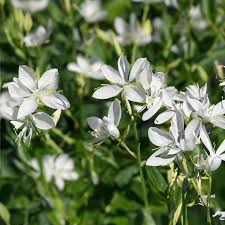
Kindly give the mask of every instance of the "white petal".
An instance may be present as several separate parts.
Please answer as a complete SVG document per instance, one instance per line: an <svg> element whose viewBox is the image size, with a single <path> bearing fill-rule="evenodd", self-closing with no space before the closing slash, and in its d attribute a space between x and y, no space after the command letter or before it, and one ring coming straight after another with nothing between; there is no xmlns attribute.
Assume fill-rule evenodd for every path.
<svg viewBox="0 0 225 225"><path fill-rule="evenodd" d="M106 79L113 83L118 84L124 84L125 82L120 76L118 72L119 71L117 71L110 66L104 65L103 65L101 69L103 74Z"/></svg>
<svg viewBox="0 0 225 225"><path fill-rule="evenodd" d="M36 97L30 96L32 97L26 98L25 98L19 108L17 118L22 118L32 113L37 109L38 105L37 106L37 101Z"/></svg>
<svg viewBox="0 0 225 225"><path fill-rule="evenodd" d="M216 116L223 115L225 114L225 100L220 101L218 104L217 103L213 109L212 114L212 116Z"/></svg>
<svg viewBox="0 0 225 225"><path fill-rule="evenodd" d="M219 147L216 152L217 155L222 155L220 154L224 153L225 149L225 140L224 140Z"/></svg>
<svg viewBox="0 0 225 225"><path fill-rule="evenodd" d="M53 117L51 117L47 114L43 112L39 112L32 115L32 117L36 127L43 130L47 130L52 128L55 127L55 124L52 118Z"/></svg>
<svg viewBox="0 0 225 225"><path fill-rule="evenodd" d="M173 143L173 139L171 135L169 133L159 129L155 127L150 127L152 128L149 128L148 132L148 136L150 140L154 145L162 147L167 146L168 146L168 145Z"/></svg>
<svg viewBox="0 0 225 225"><path fill-rule="evenodd" d="M88 117L87 120L87 122L90 128L94 130L97 130L99 127L101 123L102 125L102 120L96 117Z"/></svg>
<svg viewBox="0 0 225 225"><path fill-rule="evenodd" d="M8 84L8 90L11 97L11 98L18 99L30 96L32 94L30 93L24 89L14 82L12 82Z"/></svg>
<svg viewBox="0 0 225 225"><path fill-rule="evenodd" d="M224 129L225 129L225 118L222 116L218 116L213 118L209 121L216 126L221 128Z"/></svg>
<svg viewBox="0 0 225 225"><path fill-rule="evenodd" d="M19 65L19 79L22 84L27 88L32 91L34 91L36 87L36 82L34 74L32 70L32 69L25 65L21 65L20 67Z"/></svg>
<svg viewBox="0 0 225 225"><path fill-rule="evenodd" d="M166 111L158 115L154 122L156 124L162 124L171 119L175 114L175 112L173 111Z"/></svg>
<svg viewBox="0 0 225 225"><path fill-rule="evenodd" d="M142 86L145 90L148 90L150 87L152 79L152 72L150 66L150 64L147 60L146 63L142 71L139 76L139 79Z"/></svg>
<svg viewBox="0 0 225 225"><path fill-rule="evenodd" d="M62 95L56 92L51 92L53 93L45 94L41 95L40 98L43 103L47 106L54 109L60 109L64 110L70 107L70 104L66 98Z"/></svg>
<svg viewBox="0 0 225 225"><path fill-rule="evenodd" d="M193 119L189 122L189 123L185 129L185 138L184 136L185 144L185 148L182 150L191 150L195 147L199 134L201 126L201 119L197 118Z"/></svg>
<svg viewBox="0 0 225 225"><path fill-rule="evenodd" d="M188 102L195 111L196 112L198 112L202 107L202 106L201 102L195 99L193 99L188 96L187 97Z"/></svg>
<svg viewBox="0 0 225 225"><path fill-rule="evenodd" d="M118 138L120 134L119 130L118 129L114 124L110 123L108 125L107 123L107 128L109 132L110 135L116 138Z"/></svg>
<svg viewBox="0 0 225 225"><path fill-rule="evenodd" d="M135 79L139 77L140 74L145 67L145 64L148 62L146 58L140 58L136 60L131 69L129 77L129 82L131 82Z"/></svg>
<svg viewBox="0 0 225 225"><path fill-rule="evenodd" d="M145 102L146 98L146 96L144 90L140 87L138 87L132 84L128 85L127 84L124 88L123 94L124 93L126 99L133 102L141 103Z"/></svg>
<svg viewBox="0 0 225 225"><path fill-rule="evenodd" d="M24 124L24 122L16 121L10 121L10 122L14 127L16 130L21 128Z"/></svg>
<svg viewBox="0 0 225 225"><path fill-rule="evenodd" d="M58 189L61 191L64 189L65 184L63 179L59 178L55 178L55 183Z"/></svg>
<svg viewBox="0 0 225 225"><path fill-rule="evenodd" d="M93 93L92 97L96 98L97 99L106 99L117 96L122 90L122 88L117 85L105 85L99 88Z"/></svg>
<svg viewBox="0 0 225 225"><path fill-rule="evenodd" d="M123 80L128 81L128 80L127 77L128 79L129 68L129 64L125 55L123 54L119 57L118 62L118 68L120 75Z"/></svg>
<svg viewBox="0 0 225 225"><path fill-rule="evenodd" d="M56 90L58 87L58 69L51 69L44 72L44 73L41 77L38 82L38 89L41 90L46 89L44 88Z"/></svg>
<svg viewBox="0 0 225 225"><path fill-rule="evenodd" d="M114 123L117 127L119 123L121 118L121 105L119 100L117 99L116 98L110 106L108 112L108 117L112 123Z"/></svg>
<svg viewBox="0 0 225 225"><path fill-rule="evenodd" d="M210 155L214 155L215 152L212 146L211 141L206 130L204 125L203 124L200 130L200 137L203 143L209 151L210 153Z"/></svg>
<svg viewBox="0 0 225 225"><path fill-rule="evenodd" d="M79 66L75 63L71 62L72 63L68 63L67 66L67 70L71 71L72 72L82 73L82 72Z"/></svg>
<svg viewBox="0 0 225 225"><path fill-rule="evenodd" d="M123 34L128 31L127 30L128 25L121 17L116 17L114 22L114 26L117 33L119 34Z"/></svg>
<svg viewBox="0 0 225 225"><path fill-rule="evenodd" d="M149 119L155 115L158 111L160 108L162 104L162 102L161 98L156 98L154 101L153 105L150 106L147 111L143 114L142 119L144 121L148 120Z"/></svg>
<svg viewBox="0 0 225 225"><path fill-rule="evenodd" d="M167 150L164 148L162 148L158 150L151 155L147 160L146 165L149 166L163 166L167 165L173 161L176 157L176 153L175 155L169 155L167 154Z"/></svg>

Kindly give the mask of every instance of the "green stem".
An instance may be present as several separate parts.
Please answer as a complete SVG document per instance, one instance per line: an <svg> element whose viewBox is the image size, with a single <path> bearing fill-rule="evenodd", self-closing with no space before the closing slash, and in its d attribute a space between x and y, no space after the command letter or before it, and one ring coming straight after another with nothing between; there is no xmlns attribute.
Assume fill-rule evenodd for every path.
<svg viewBox="0 0 225 225"><path fill-rule="evenodd" d="M131 55L132 53L131 58L131 63L132 65L135 61L136 55L137 45L138 44L134 43L132 48L132 52Z"/></svg>
<svg viewBox="0 0 225 225"><path fill-rule="evenodd" d="M143 15L142 18L142 23L144 23L146 21L148 14L150 6L149 4L145 4L144 9Z"/></svg>
<svg viewBox="0 0 225 225"><path fill-rule="evenodd" d="M210 199L211 193L212 181L211 174L209 171L209 187L208 191L207 206L207 223L210 225L212 225L210 213Z"/></svg>
<svg viewBox="0 0 225 225"><path fill-rule="evenodd" d="M121 145L132 157L137 158L136 154L131 150L130 149L126 144L125 142L119 139L117 139L117 140L120 146Z"/></svg>
<svg viewBox="0 0 225 225"><path fill-rule="evenodd" d="M138 167L140 175L142 187L143 192L143 196L145 207L146 210L148 207L148 202L147 191L144 178L142 167L141 162L140 146L140 144L139 142L137 149L137 155Z"/></svg>

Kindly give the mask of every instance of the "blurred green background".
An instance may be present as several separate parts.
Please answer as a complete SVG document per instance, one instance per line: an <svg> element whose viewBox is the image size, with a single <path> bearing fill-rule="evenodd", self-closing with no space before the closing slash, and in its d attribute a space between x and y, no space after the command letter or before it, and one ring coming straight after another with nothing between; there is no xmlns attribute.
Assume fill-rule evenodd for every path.
<svg viewBox="0 0 225 225"><path fill-rule="evenodd" d="M137 163L113 141L108 140L96 150L92 151L91 146L91 137L86 122L88 116L103 116L107 111L106 103L91 98L93 92L102 82L98 81L70 72L66 68L67 64L76 60L76 55L81 54L91 58L101 59L104 63L116 67L118 55L113 45L102 38L99 31L105 32L110 30L115 32L113 22L116 16L121 16L127 21L131 12L135 12L140 21L147 6L143 3L138 3L127 0L102 0L102 7L108 13L102 22L89 24L82 18L77 9L83 1L71 0L49 1L48 7L41 11L31 14L18 10L7 0L0 0L0 84L11 81L17 74L19 65L25 64L31 67L39 74L50 68L59 68L60 88L71 103L71 107L63 113L56 128L34 137L29 147L15 143L16 136L9 121L1 120L0 185L0 220L0 224L4 224L9 211L12 225L59 225L64 224L73 225L77 224L86 225L130 225L155 224L159 225L172 224L169 216L176 208L176 201L179 197L179 190L175 190L174 195L168 196L168 167L162 167L152 168L143 166L148 191L149 209L144 209L140 179ZM155 70L165 72L168 86L173 85L178 89L185 91L185 86L197 82L201 85L208 82L208 92L212 103L218 102L224 94L219 86L219 82L224 79L224 72L219 65L225 65L225 0L179 0L177 6L167 4L163 1L159 3L149 3L147 17L151 23L151 33L153 41L144 46L136 47L136 57L147 57ZM74 160L76 169L80 175L79 181L68 182L62 193L51 187L48 193L41 190L41 185L30 176L30 169L25 162L32 158L40 159L46 154L58 154L64 152L68 154ZM32 32L40 25L46 26L50 18L53 24L53 30L48 42L36 48L29 48L24 45L23 39L26 34ZM224 163L213 175L213 186L212 193L216 193L216 199L213 205L213 209L225 209L225 168ZM138 131L141 138L141 151L142 159L146 160L152 152L153 147L147 136L147 129L153 125L153 119L144 123L139 119L138 124ZM188 220L191 225L207 224L205 211L203 207L198 205L188 208ZM225 137L224 131L215 128L210 131L213 142L218 146ZM124 113L119 127L122 132L126 129L129 119L128 114ZM130 61L132 53L132 44L121 48ZM191 189L188 196L189 203L198 202L198 197ZM190 12L193 7L200 7L200 17L193 18ZM74 39L73 30L78 29L81 38L80 42ZM134 146L132 132L126 139L129 146ZM213 224L224 224L217 218L213 218ZM202 22L206 24L204 28L199 26Z"/></svg>

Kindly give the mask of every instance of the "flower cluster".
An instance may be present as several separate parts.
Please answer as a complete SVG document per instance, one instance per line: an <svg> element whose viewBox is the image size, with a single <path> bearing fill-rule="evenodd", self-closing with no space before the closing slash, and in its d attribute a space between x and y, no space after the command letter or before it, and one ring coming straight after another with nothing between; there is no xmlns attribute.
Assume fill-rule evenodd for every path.
<svg viewBox="0 0 225 225"><path fill-rule="evenodd" d="M211 143L205 124L210 123L215 126L225 129L225 99L216 104L211 104L207 92L207 84L201 87L197 84L187 86L185 93L184 91L179 92L175 87L165 87L165 75L161 72L153 73L150 63L146 58L139 58L131 67L124 55L120 55L118 62L118 71L107 65L103 65L101 69L103 74L110 84L105 84L101 87L97 88L93 94L93 97L99 99L108 99L119 95L120 93L127 106L131 102L138 103L141 109L137 112L142 114L142 120L145 121L151 118L162 108L167 109L155 118L154 124L162 124L171 120L171 125L168 132L155 127L150 127L148 131L148 135L151 142L159 148L148 159L146 163L149 166L160 166L167 165L173 161L183 157L185 152L194 150L196 145L200 143L199 140L204 144L208 151L194 157L196 168L203 170L212 171L216 170L220 165L222 160L225 160L225 142L224 140L216 152ZM121 117L121 111L119 101L116 99L112 104L109 109L108 117L105 117L101 120L95 117L88 118L88 124L95 131L91 133L97 138L97 141L101 141L108 137L118 138L120 133L117 127Z"/></svg>
<svg viewBox="0 0 225 225"><path fill-rule="evenodd" d="M23 65L19 67L18 78L13 78L13 81L5 84L8 89L9 94L8 99L5 104L6 106L4 111L4 115L7 116L10 121L13 125L16 130L20 130L19 134L17 134L19 141L22 139L25 143L29 144L32 136L33 130L37 132L39 129L43 130L47 130L51 128L55 127L61 111L67 109L70 105L67 99L61 94L57 91L58 87L58 69L52 69L48 70L38 79L36 78L32 69L27 66ZM45 106L46 106L52 109L56 109L55 113L51 116L44 112Z"/></svg>

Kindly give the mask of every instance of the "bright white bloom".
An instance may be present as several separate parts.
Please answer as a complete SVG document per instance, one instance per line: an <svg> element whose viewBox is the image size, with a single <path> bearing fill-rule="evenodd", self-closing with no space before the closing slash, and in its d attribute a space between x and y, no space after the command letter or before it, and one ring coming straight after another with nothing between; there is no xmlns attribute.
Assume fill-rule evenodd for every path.
<svg viewBox="0 0 225 225"><path fill-rule="evenodd" d="M78 55L76 61L78 62L74 63L72 62L67 65L67 69L70 71L78 73L90 78L98 80L102 80L105 79L105 78L102 73L101 68L103 66L103 62L102 62L98 60L91 60L80 55Z"/></svg>
<svg viewBox="0 0 225 225"><path fill-rule="evenodd" d="M35 76L33 72L29 67L23 65L19 67L19 78L14 78L12 82L8 83L8 90L11 98L21 102L18 110L17 119L20 119L36 111L39 101L45 105L51 108L56 109L61 109L63 110L69 107L70 105L67 99L62 95L57 92L58 84L58 69L52 69L48 70L43 74L39 80L35 79Z"/></svg>
<svg viewBox="0 0 225 225"><path fill-rule="evenodd" d="M81 5L79 11L82 17L89 23L94 23L103 20L107 13L103 10L101 8L101 1L99 0L85 0Z"/></svg>
<svg viewBox="0 0 225 225"><path fill-rule="evenodd" d="M122 92L125 98L129 99L138 90L136 86L135 80L137 80L139 75L143 69L146 62L146 58L140 58L136 60L136 61L130 69L130 67L126 57L123 54L119 57L118 62L118 70L120 71L117 71L110 66L106 65L102 66L102 72L106 79L112 83L112 84L107 85L109 84L103 86L99 88L93 93L93 97L99 99L107 99L116 96Z"/></svg>
<svg viewBox="0 0 225 225"><path fill-rule="evenodd" d="M203 18L201 12L200 5L196 5L198 6L192 6L190 10L190 14L191 22L194 28L198 29L199 30L203 30L208 26L206 21Z"/></svg>
<svg viewBox="0 0 225 225"><path fill-rule="evenodd" d="M8 120L12 119L12 117L13 111L12 106L16 105L16 102L11 99L9 94L7 93L9 92L2 92L0 95L0 119L2 118Z"/></svg>
<svg viewBox="0 0 225 225"><path fill-rule="evenodd" d="M52 22L49 22L46 29L44 26L39 26L36 30L36 31L32 33L25 36L24 38L24 42L26 47L36 47L40 46L45 43L47 43L52 32Z"/></svg>
<svg viewBox="0 0 225 225"><path fill-rule="evenodd" d="M12 119L10 122L14 127L17 134L17 130L21 130L20 131L17 135L17 137L19 141L19 143L22 139L24 143L29 145L30 143L33 131L34 131L37 133L38 133L38 129L43 130L47 130L52 128L55 127L55 124L53 119L47 114L43 112L37 112L37 113L29 115L20 119Z"/></svg>
<svg viewBox="0 0 225 225"><path fill-rule="evenodd" d="M195 156L194 159L196 163L195 165L197 169L203 170L214 171L218 169L221 164L222 160L224 160L225 162L225 140L224 140L216 151L215 150L212 145L211 142L211 141L205 128L206 127L202 127L200 133L200 137L203 143L208 150L209 152L209 154L205 160L203 156L204 155Z"/></svg>
<svg viewBox="0 0 225 225"><path fill-rule="evenodd" d="M221 220L225 220L225 211L218 211L212 216L214 217L219 216L220 218L219 219Z"/></svg>
<svg viewBox="0 0 225 225"><path fill-rule="evenodd" d="M33 13L38 12L36 11L40 11L44 9L48 6L49 0L11 0L11 2L15 8L19 9Z"/></svg>
<svg viewBox="0 0 225 225"><path fill-rule="evenodd" d="M179 152L193 150L196 144L198 138L200 127L200 121L198 118L194 119L187 125L184 130L184 126L183 115L178 110L176 116L172 121L170 132L166 132L155 127L149 128L148 135L151 142L160 148L150 156L147 161L145 165L152 166L160 166L167 165L173 161L176 157Z"/></svg>
<svg viewBox="0 0 225 225"><path fill-rule="evenodd" d="M92 134L95 138L95 142L100 142L109 137L116 138L118 138L120 134L120 133L117 127L118 127L121 117L121 108L120 101L117 99L115 99L110 106L108 111L108 115L103 117L103 119L100 119L96 117L91 117L87 118L87 121L90 128L93 129Z"/></svg>
<svg viewBox="0 0 225 225"><path fill-rule="evenodd" d="M54 156L48 155L44 157L42 163L43 169L43 173L45 178L48 183L52 181L53 178L55 183L55 184L57 188L61 191L64 189L66 179L67 180L77 180L79 177L78 173L74 171L74 164L73 160L69 158L69 156L65 154L62 154L58 156ZM32 159L30 163L33 168L35 171L35 177L39 177L41 173L40 174L40 169L38 163L36 159Z"/></svg>
<svg viewBox="0 0 225 225"><path fill-rule="evenodd" d="M117 38L119 43L122 45L128 45L132 43L136 43L138 45L144 45L150 42L151 40L151 36L150 31L151 33L150 24L148 23L141 25L137 20L136 15L132 13L130 16L130 20L128 24L124 19L120 17L116 17L114 24L115 29L118 34Z"/></svg>

